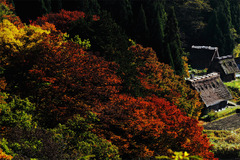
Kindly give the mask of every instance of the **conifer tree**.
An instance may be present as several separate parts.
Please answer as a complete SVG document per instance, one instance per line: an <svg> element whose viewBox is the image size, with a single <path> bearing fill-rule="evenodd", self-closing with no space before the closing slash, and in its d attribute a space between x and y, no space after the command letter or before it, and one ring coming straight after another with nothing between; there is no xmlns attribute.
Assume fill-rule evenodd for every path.
<svg viewBox="0 0 240 160"><path fill-rule="evenodd" d="M145 12L143 8L143 5L141 5L139 9L138 16L135 22L136 26L135 24L135 32L136 38L138 42L139 43L147 45L149 41L149 30L147 24Z"/></svg>
<svg viewBox="0 0 240 160"><path fill-rule="evenodd" d="M63 0L63 7L64 9L73 11L75 10L82 11L88 14L99 14L100 10L100 8L99 4L97 0L70 0L72 1L67 0Z"/></svg>
<svg viewBox="0 0 240 160"><path fill-rule="evenodd" d="M165 34L164 42L166 47L165 50L165 54L164 52L167 62L168 60L168 65L169 63L178 75L182 75L184 70L182 57L184 53L184 52L181 45L180 36L177 19L175 14L174 7L171 7L168 13L168 18L166 23Z"/></svg>
<svg viewBox="0 0 240 160"><path fill-rule="evenodd" d="M235 0L231 0L230 3L231 10L231 14L232 24L233 24L235 29L236 29L239 34L240 32L240 26L239 28L240 24L240 2L239 2Z"/></svg>
<svg viewBox="0 0 240 160"><path fill-rule="evenodd" d="M58 12L63 8L63 4L62 0L52 0L51 3L51 7L53 12Z"/></svg>
<svg viewBox="0 0 240 160"><path fill-rule="evenodd" d="M230 8L230 4L228 0L211 0L211 5L214 10L212 16L209 20L209 22L207 28L206 27L207 33L205 38L209 40L209 43L210 45L215 44L215 46L219 48L219 51L220 55L225 55L232 54L235 42L234 41L232 30L233 29L231 13ZM211 38L210 36L211 34Z"/></svg>
<svg viewBox="0 0 240 160"><path fill-rule="evenodd" d="M162 2L158 0L151 0L145 2L146 8L146 14L149 28L150 34L151 44L150 44L157 53L157 55L160 61L163 62L167 62L162 58L164 57L162 47L163 49L164 35L164 31L166 20L166 13Z"/></svg>
<svg viewBox="0 0 240 160"><path fill-rule="evenodd" d="M231 24L232 26L230 19L231 21L231 17L229 17L229 14L231 13L225 14L227 13L223 10L225 9L221 7L219 10L218 14L219 20L219 25L224 37L225 43L223 47L224 52L219 54L225 55L232 54L234 46L234 41L232 36L231 33L230 28L231 30Z"/></svg>
<svg viewBox="0 0 240 160"><path fill-rule="evenodd" d="M212 46L220 48L219 49L219 53L223 53L224 51L223 49L225 44L225 40L222 32L219 26L219 22L216 9L213 12L213 13L209 20L208 25L206 29L206 36L205 36L207 40L207 43Z"/></svg>
<svg viewBox="0 0 240 160"><path fill-rule="evenodd" d="M240 26L239 28L240 24L240 2L235 0L230 0L230 6L231 14L232 24L235 30L236 30L236 34L239 35L240 33ZM238 44L240 41L239 36L236 36L235 39Z"/></svg>
<svg viewBox="0 0 240 160"><path fill-rule="evenodd" d="M130 27L131 28L132 26L133 16L132 7L129 1L130 0L117 0L115 1L115 5L116 7L112 9L115 10L113 14L113 16L116 21L121 27L125 28L128 33Z"/></svg>
<svg viewBox="0 0 240 160"><path fill-rule="evenodd" d="M98 0L99 5L100 3L101 9L106 10L111 13L111 15L116 22L117 23L130 35L132 35L133 15L132 5L130 2L130 0L113 0L109 1L103 0Z"/></svg>
<svg viewBox="0 0 240 160"><path fill-rule="evenodd" d="M51 0L41 0L41 9L43 13L44 14L52 12L51 11Z"/></svg>

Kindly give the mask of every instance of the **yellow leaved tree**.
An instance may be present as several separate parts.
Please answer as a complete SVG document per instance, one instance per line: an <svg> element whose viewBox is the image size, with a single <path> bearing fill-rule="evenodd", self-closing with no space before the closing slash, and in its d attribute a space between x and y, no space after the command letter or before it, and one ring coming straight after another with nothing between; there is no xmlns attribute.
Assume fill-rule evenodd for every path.
<svg viewBox="0 0 240 160"><path fill-rule="evenodd" d="M23 54L32 50L37 44L41 43L43 39L45 34L50 34L50 30L45 30L40 27L31 25L20 28L16 26L11 22L7 19L4 19L2 23L0 25L0 47L1 45L0 52L0 59L1 65L9 65L9 63L8 59L13 57L19 54Z"/></svg>

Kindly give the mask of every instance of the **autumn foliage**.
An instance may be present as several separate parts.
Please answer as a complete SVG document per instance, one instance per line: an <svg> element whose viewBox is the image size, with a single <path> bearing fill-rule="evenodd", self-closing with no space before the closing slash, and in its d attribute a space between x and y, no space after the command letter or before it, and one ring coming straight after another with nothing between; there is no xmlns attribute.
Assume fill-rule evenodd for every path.
<svg viewBox="0 0 240 160"><path fill-rule="evenodd" d="M198 155L207 159L214 159L213 155L210 151L209 153L210 145L205 135L202 135L202 127L198 126L198 121L186 116L174 105L172 105L164 99L153 95L154 96L143 98L136 98L126 95L117 95L112 97L109 103L104 108L100 115L102 125L97 131L97 133L101 133L103 137L108 139L118 146L124 158L133 158L138 156L143 157L151 157L157 153L161 155L171 154L171 150L184 150L193 155Z"/></svg>
<svg viewBox="0 0 240 160"><path fill-rule="evenodd" d="M0 160L11 160L13 157L10 155L8 155L2 151L1 147L0 149Z"/></svg>
<svg viewBox="0 0 240 160"><path fill-rule="evenodd" d="M159 62L157 58L156 53L150 48L145 48L140 45L134 45L129 48L135 55L135 62L137 65L137 70L139 73L138 79L140 80L142 85L146 90L146 92L151 94L153 93L160 97L164 98L178 107L182 111L190 117L197 118L201 112L202 104L199 99L199 96L197 92L191 89L189 85L187 85L184 79L174 73L170 66Z"/></svg>
<svg viewBox="0 0 240 160"><path fill-rule="evenodd" d="M36 98L39 102L44 103L45 107L51 108L50 112L57 112L57 116L64 115L70 115L78 113L81 113L82 109L81 102L88 105L95 105L101 102L107 101L112 94L116 94L118 91L119 85L121 81L116 74L117 65L112 62L107 62L93 55L90 55L76 44L72 42L62 42L58 37L49 35L40 45L41 51L39 53L39 57L31 70L29 70L30 81L33 91L36 86L39 86L36 91Z"/></svg>
<svg viewBox="0 0 240 160"><path fill-rule="evenodd" d="M197 92L190 89L181 77L175 75L173 70L168 65L158 62L155 52L150 48L144 48L140 45L131 46L129 49L134 56L134 61L130 63L135 65L136 81L140 82L141 87L144 92L144 96L140 97L121 92L123 85L128 85L118 75L119 64L115 62L108 62L103 58L93 55L80 45L70 40L66 40L65 35L58 30L67 31L71 23L85 17L83 12L75 11L73 12L62 10L58 13L49 14L40 18L28 25L20 27L8 19L4 19L0 25L1 46L0 51L0 67L4 69L0 83L5 84L5 78L7 83L6 90L11 94L15 94L21 97L27 98L37 107L34 111L35 118L39 126L52 129L58 127L64 130L64 123L69 122L78 114L79 121L71 126L73 129L78 128L77 132L82 132L81 125L89 125L87 121L89 111L94 112L100 120L95 122L95 126L90 128L93 133L111 142L118 147L121 157L127 159L140 157L146 158L158 155L170 155L175 151L186 151L192 155L198 155L209 160L214 160L214 155L210 152L211 146L206 136L201 133L203 128L198 125L197 118L200 112L201 106ZM74 133L69 130L69 133L60 134L66 139L71 139L71 145L74 146L79 143L83 146L84 142L75 142L73 138L68 136ZM98 20L100 17L93 16L94 20ZM78 137L79 141L84 137ZM65 132L59 130L56 132Z"/></svg>
<svg viewBox="0 0 240 160"><path fill-rule="evenodd" d="M59 13L51 13L41 17L38 17L36 21L31 22L32 25L39 25L41 26L47 22L55 25L57 29L63 31L61 32L66 32L70 29L71 25L73 22L78 20L83 19L87 16L84 12L78 11L67 11L62 9ZM95 21L99 20L99 17L97 15L93 15L92 18L93 21Z"/></svg>
<svg viewBox="0 0 240 160"><path fill-rule="evenodd" d="M10 3L6 0L0 0L0 11L1 9L0 17L0 21L1 23L3 19L7 19L13 23L15 25L19 27L23 27L23 23L22 23L20 18L14 14L15 9L11 3Z"/></svg>

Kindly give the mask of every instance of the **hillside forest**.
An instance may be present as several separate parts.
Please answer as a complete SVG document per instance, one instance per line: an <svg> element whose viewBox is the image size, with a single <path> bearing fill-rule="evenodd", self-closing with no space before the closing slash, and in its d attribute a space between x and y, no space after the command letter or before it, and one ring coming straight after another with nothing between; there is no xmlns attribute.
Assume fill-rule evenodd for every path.
<svg viewBox="0 0 240 160"><path fill-rule="evenodd" d="M0 137L0 159L6 160L15 159L34 159L49 160L70 159L74 160L89 159L156 159L176 157L180 153L188 158L215 160L211 145L198 120L204 106L197 92L186 83L185 78L189 77L189 69L188 58L191 54L191 45L208 45L217 46L221 55L233 54L238 57L240 27L240 11L239 2L234 0L132 0L34 0L30 1L18 0L0 0Z"/></svg>

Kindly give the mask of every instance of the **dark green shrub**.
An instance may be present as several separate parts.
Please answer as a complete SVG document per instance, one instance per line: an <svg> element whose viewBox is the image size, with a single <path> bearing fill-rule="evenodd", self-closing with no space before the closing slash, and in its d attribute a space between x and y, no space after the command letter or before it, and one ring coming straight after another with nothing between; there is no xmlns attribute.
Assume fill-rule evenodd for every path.
<svg viewBox="0 0 240 160"><path fill-rule="evenodd" d="M213 111L211 111L206 115L208 115L207 120L210 121L216 120L218 117L218 116L217 112Z"/></svg>
<svg viewBox="0 0 240 160"><path fill-rule="evenodd" d="M8 141L8 145L15 154L17 159L21 158L26 159L34 158L46 160L54 160L64 159L68 156L64 153L64 147L65 149L66 145L63 141L60 141L56 142L53 137L53 133L50 132L45 129L39 128L24 128L16 126L7 133L6 137Z"/></svg>
<svg viewBox="0 0 240 160"><path fill-rule="evenodd" d="M240 134L236 131L237 132L222 130L218 131L214 130L205 130L204 133L206 133L210 139L210 141L213 145L213 149L212 150L214 153L216 157L221 158L227 159L227 158L231 159L236 158L240 158Z"/></svg>
<svg viewBox="0 0 240 160"><path fill-rule="evenodd" d="M96 135L91 132L90 129L93 129L93 122L97 120L96 115L92 113L87 113L86 118L79 116L81 115L75 115L73 119L69 119L67 123L63 125L59 123L58 127L52 130L54 132L56 141L57 140L64 141L67 145L64 152L68 153L70 160L74 157L82 157L84 160L84 157L93 156L97 159L113 159L117 160L120 159L119 155L118 148L110 142L104 139L100 138Z"/></svg>
<svg viewBox="0 0 240 160"><path fill-rule="evenodd" d="M11 97L8 97L5 93L5 100L9 103L0 103L0 115L1 119L0 124L1 127L7 127L9 128L17 126L28 127L35 125L33 121L32 122L32 117L33 117L31 113L35 110L35 106L27 99L21 99L15 96Z"/></svg>

